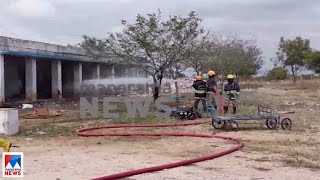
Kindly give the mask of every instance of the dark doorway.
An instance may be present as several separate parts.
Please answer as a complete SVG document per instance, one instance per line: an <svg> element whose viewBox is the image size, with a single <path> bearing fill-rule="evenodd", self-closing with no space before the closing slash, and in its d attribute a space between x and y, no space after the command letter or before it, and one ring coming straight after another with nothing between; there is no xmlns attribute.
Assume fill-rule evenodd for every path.
<svg viewBox="0 0 320 180"><path fill-rule="evenodd" d="M103 79L108 78L112 78L113 76L113 69L112 71L113 66L108 64L100 64L100 71L101 77L99 78Z"/></svg>
<svg viewBox="0 0 320 180"><path fill-rule="evenodd" d="M5 98L7 102L14 101L24 100L26 98L25 87L25 58L23 57L6 55L4 57L4 61L5 91Z"/></svg>
<svg viewBox="0 0 320 180"><path fill-rule="evenodd" d="M74 88L74 64L73 62L63 61L61 62L62 70L62 94L63 98L69 98L73 97L74 93L73 86Z"/></svg>
<svg viewBox="0 0 320 180"><path fill-rule="evenodd" d="M82 75L83 81L88 80L93 80L97 79L98 75L97 74L97 65L98 64L94 63L83 62L82 65Z"/></svg>

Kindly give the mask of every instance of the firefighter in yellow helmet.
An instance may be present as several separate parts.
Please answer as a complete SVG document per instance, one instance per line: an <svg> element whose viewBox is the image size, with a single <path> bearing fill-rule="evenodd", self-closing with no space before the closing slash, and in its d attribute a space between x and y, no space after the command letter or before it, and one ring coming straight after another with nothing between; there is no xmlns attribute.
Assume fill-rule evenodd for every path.
<svg viewBox="0 0 320 180"><path fill-rule="evenodd" d="M207 83L203 80L202 76L196 76L196 79L193 84L194 91L195 93L195 97L194 108L197 112L198 108L198 105L201 100L203 107L206 107L206 103L205 100L207 96L206 91L207 93Z"/></svg>
<svg viewBox="0 0 320 180"><path fill-rule="evenodd" d="M0 138L0 147L3 148L3 152L10 152L11 146L12 148L12 143L2 138Z"/></svg>
<svg viewBox="0 0 320 180"><path fill-rule="evenodd" d="M209 71L208 72L208 76L209 78L207 82L208 90L208 94L209 92L211 102L215 109L217 109L217 105L213 95L213 93L215 94L219 93L217 91L217 86L216 77L215 79L216 74L215 71L211 70Z"/></svg>
<svg viewBox="0 0 320 180"><path fill-rule="evenodd" d="M239 84L238 83L234 81L234 76L231 74L230 73L227 77L228 84L227 82L224 87L224 92L226 93L227 99L227 100L224 106L224 112L227 112L230 105L232 105L233 109L233 114L237 113L236 112L237 107L238 103L237 99L239 98L240 88Z"/></svg>

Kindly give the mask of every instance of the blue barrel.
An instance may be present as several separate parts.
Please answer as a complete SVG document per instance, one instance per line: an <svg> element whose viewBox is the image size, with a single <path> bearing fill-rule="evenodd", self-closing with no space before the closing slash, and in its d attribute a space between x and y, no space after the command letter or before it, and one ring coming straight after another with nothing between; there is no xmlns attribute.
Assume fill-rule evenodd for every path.
<svg viewBox="0 0 320 180"><path fill-rule="evenodd" d="M183 95L178 95L178 96L174 94L173 96L172 94L170 98L176 100L181 100L185 98L185 96Z"/></svg>

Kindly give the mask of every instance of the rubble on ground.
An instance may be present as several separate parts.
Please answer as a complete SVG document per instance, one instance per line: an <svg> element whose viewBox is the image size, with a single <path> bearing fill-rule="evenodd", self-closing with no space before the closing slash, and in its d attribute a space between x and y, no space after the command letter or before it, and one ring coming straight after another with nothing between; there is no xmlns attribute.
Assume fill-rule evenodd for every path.
<svg viewBox="0 0 320 180"><path fill-rule="evenodd" d="M24 118L29 119L44 118L48 118L58 116L62 115L61 114L61 113L55 110L51 110L47 108L34 108L34 110L32 112L22 115Z"/></svg>
<svg viewBox="0 0 320 180"><path fill-rule="evenodd" d="M277 111L276 109L277 114L292 114L296 112L293 111Z"/></svg>
<svg viewBox="0 0 320 180"><path fill-rule="evenodd" d="M179 93L186 93L193 92L193 86L192 88L193 83L193 79L191 78L181 78L176 80L170 79L168 79L164 80L164 83L169 83L170 85L172 95L176 90L175 86L175 82L179 83L178 84L178 87Z"/></svg>
<svg viewBox="0 0 320 180"><path fill-rule="evenodd" d="M32 109L33 107L33 105L31 104L22 104L22 109Z"/></svg>
<svg viewBox="0 0 320 180"><path fill-rule="evenodd" d="M285 102L285 105L292 106L296 105L296 103L294 102Z"/></svg>

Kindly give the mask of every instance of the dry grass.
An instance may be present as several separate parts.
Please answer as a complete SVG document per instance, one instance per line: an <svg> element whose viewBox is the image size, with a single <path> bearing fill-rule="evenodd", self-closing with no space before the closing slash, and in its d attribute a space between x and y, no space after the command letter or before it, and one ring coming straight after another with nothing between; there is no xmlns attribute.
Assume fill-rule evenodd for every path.
<svg viewBox="0 0 320 180"><path fill-rule="evenodd" d="M239 123L240 129L237 135L245 140L245 147L242 151L247 153L258 152L262 154L261 159L255 159L255 161L262 162L271 161L281 161L285 166L302 167L313 169L320 169L320 156L317 155L320 150L320 140L316 137L320 137L320 106L315 106L320 103L320 98L315 85L314 80L299 80L296 86L280 84L269 84L265 90L249 91L245 91L241 92L241 103L238 114L251 114L257 112L257 105L270 105L279 110L292 110L296 113L288 116L293 120L293 127L291 131L273 130L268 130L265 126L265 121L258 121L250 124L244 123ZM151 112L147 118L140 118L130 119L123 111L121 118L113 120L105 120L101 119L93 120L80 120L78 115L73 114L60 117L56 119L38 120L30 120L22 123L21 131L17 136L28 137L52 137L61 136L70 137L75 136L74 131L79 128L84 127L108 124L129 124L133 123L137 124L175 122L177 121L170 119L157 119ZM204 126L202 133L212 133L212 127ZM186 100L186 104L190 104L194 94L188 94ZM308 89L308 91L303 91L298 87L300 86ZM268 171L268 169L255 168L260 171ZM178 129L172 128L170 130L183 131L183 129ZM185 151L186 155L190 155L190 151ZM39 131L46 133L44 134L39 134ZM288 106L288 102L293 103ZM150 131L159 131L154 129Z"/></svg>
<svg viewBox="0 0 320 180"><path fill-rule="evenodd" d="M275 89L279 89L294 90L294 89L299 90L307 90L316 91L320 89L320 79L304 80L299 80L299 78L296 82L296 84L294 84L292 80L285 80L266 82L261 82L259 83L264 83L264 86L262 87L267 87Z"/></svg>
<svg viewBox="0 0 320 180"><path fill-rule="evenodd" d="M42 138L53 137L57 137L61 136L68 137L76 136L75 133L76 129L87 127L98 126L112 124L145 124L168 123L172 123L177 120L166 118L156 118L155 113L149 112L145 118L139 117L139 114L134 118L129 118L126 112L122 111L123 112L119 112L120 117L116 119L102 119L104 118L94 119L89 118L87 119L80 119L79 113L67 113L62 115L58 117L46 119L23 119L20 127L20 132L15 136L20 137L32 137Z"/></svg>
<svg viewBox="0 0 320 180"><path fill-rule="evenodd" d="M311 90L315 91L320 90L320 79L316 79L314 80L300 80L296 82L296 88L303 90Z"/></svg>
<svg viewBox="0 0 320 180"><path fill-rule="evenodd" d="M255 169L259 171L263 171L264 172L272 170L269 168L258 167L252 167Z"/></svg>
<svg viewBox="0 0 320 180"><path fill-rule="evenodd" d="M320 151L320 140L316 137L320 135L320 114L319 97L316 90L311 88L313 86L307 86L310 91L302 92L296 88L291 90L285 90L279 91L279 89L271 90L268 92L258 93L258 95L264 98L266 102L280 110L287 110L294 111L296 114L288 115L283 115L283 117L288 117L292 119L293 123L293 127L291 131L287 132L280 129L275 131L273 130L261 131L257 131L258 129L251 131L245 131L250 126L245 124L240 125L244 131L240 132L246 141L244 151L249 152L255 151L270 155L271 157L266 160L275 161L276 160L282 162L284 165L294 167L302 167L312 169L320 169L320 158L317 153ZM277 154L283 158L272 158L273 154ZM275 94L281 94L278 96L269 96L274 93ZM285 105L289 102L293 104ZM304 83L306 82L302 81L300 82Z"/></svg>
<svg viewBox="0 0 320 180"><path fill-rule="evenodd" d="M293 167L301 167L313 169L320 169L320 159L316 152L318 152L320 148L320 142L306 143L302 140L297 139L293 140L287 140L283 139L274 141L269 141L265 140L261 137L259 138L263 140L253 140L247 141L244 150L246 152L253 152L251 151L261 152L266 155L269 154L271 158L266 158L258 159L255 161L263 162L270 161L274 161L276 160L281 162L285 165ZM277 154L283 158L272 158L273 154Z"/></svg>
<svg viewBox="0 0 320 180"><path fill-rule="evenodd" d="M313 137L320 136L320 95L318 89L320 85L320 80L299 80L295 86L293 85L291 81L285 81L274 83L267 83L261 90L244 92L246 91L242 91L241 96L241 105L239 108L239 114L250 114L255 112L258 105L270 105L280 111L294 111L294 114L286 115L282 115L282 118L289 117L293 122L293 127L291 131L284 131L279 128L276 130L268 130L265 126L265 122L258 121L247 123L239 123L240 130L238 135L245 140L245 146L243 151L248 153L257 152L264 154L267 158L257 159L256 161L262 162L269 161L280 161L286 166L297 167L301 167L320 170L320 158L318 155L320 148L320 140Z"/></svg>

